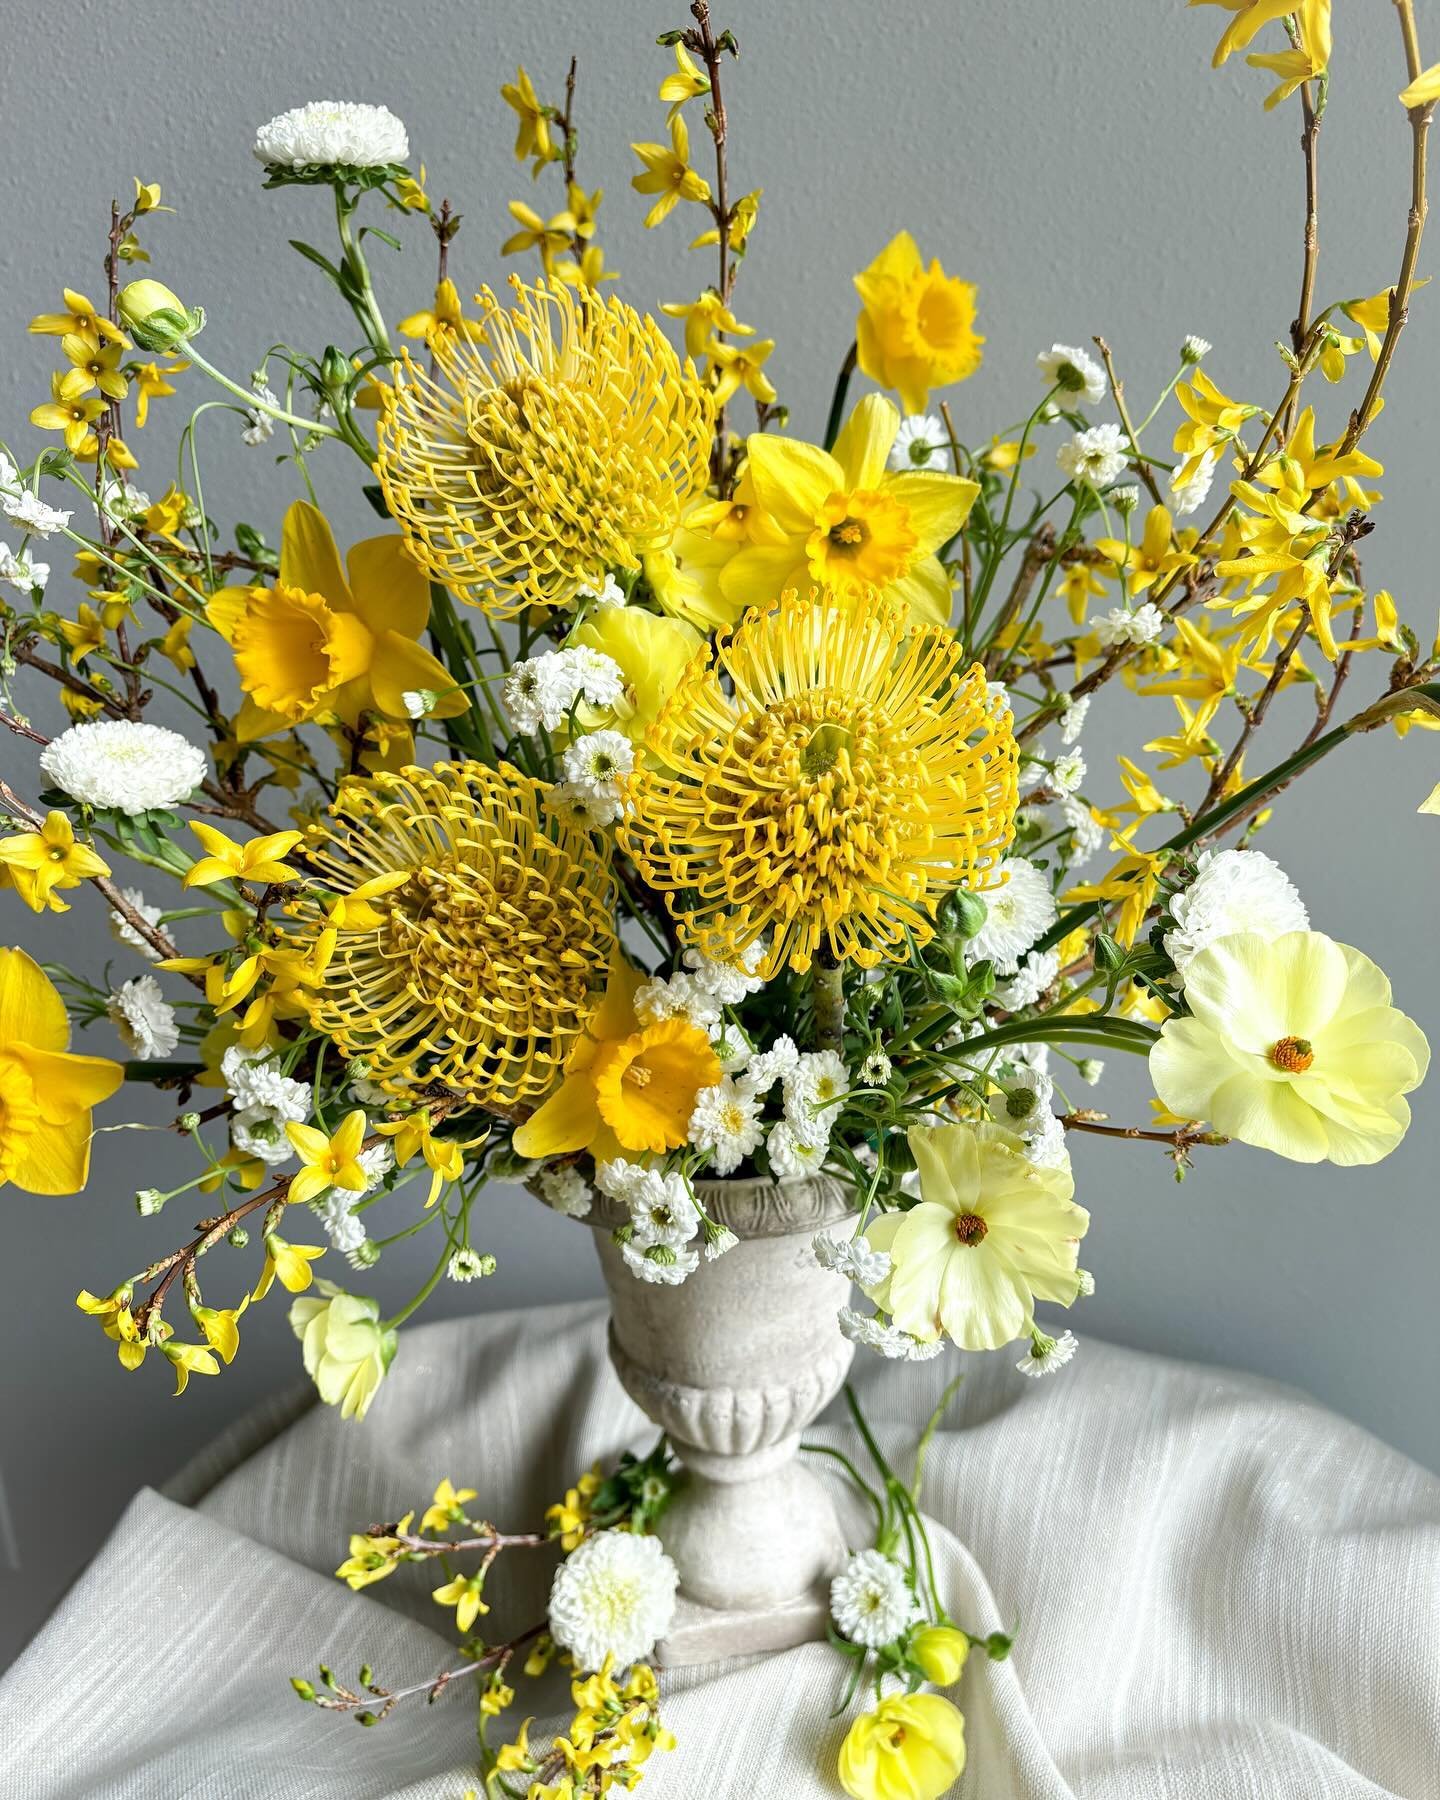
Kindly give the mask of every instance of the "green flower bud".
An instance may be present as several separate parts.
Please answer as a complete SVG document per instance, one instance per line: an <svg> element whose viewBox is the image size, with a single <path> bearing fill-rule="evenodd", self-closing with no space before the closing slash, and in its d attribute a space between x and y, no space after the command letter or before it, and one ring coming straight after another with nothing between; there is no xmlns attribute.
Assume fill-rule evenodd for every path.
<svg viewBox="0 0 1440 1800"><path fill-rule="evenodd" d="M243 1249L249 1244L249 1233L243 1226L237 1225L228 1233L227 1242L232 1248Z"/></svg>
<svg viewBox="0 0 1440 1800"><path fill-rule="evenodd" d="M169 1196L154 1188L146 1188L137 1191L135 1198L138 1212L143 1217L156 1216L161 1212Z"/></svg>
<svg viewBox="0 0 1440 1800"><path fill-rule="evenodd" d="M173 291L154 279L145 278L126 284L117 297L117 311L120 321L143 349L166 354L178 348L204 328L205 316L202 309L187 309Z"/></svg>
<svg viewBox="0 0 1440 1800"><path fill-rule="evenodd" d="M314 1702L316 1698L315 1689L309 1681L300 1677L292 1677L291 1682L292 1688L301 1699L306 1702Z"/></svg>

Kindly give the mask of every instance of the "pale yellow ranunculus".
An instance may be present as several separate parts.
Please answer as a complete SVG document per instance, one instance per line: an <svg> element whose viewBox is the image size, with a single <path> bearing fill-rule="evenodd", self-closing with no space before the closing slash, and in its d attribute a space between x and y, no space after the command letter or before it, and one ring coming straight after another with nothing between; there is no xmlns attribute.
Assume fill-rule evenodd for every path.
<svg viewBox="0 0 1440 1800"><path fill-rule="evenodd" d="M587 729L614 728L640 744L692 658L704 645L702 634L682 618L657 615L638 606L599 606L571 637L570 643L602 652L619 666L625 683L624 695L614 708L598 709L584 706L581 717Z"/></svg>
<svg viewBox="0 0 1440 1800"><path fill-rule="evenodd" d="M837 1772L844 1791L855 1800L937 1800L951 1788L964 1770L966 1758L963 1715L950 1701L939 1695L921 1693L883 1698L874 1710L855 1719L840 1749Z"/></svg>
<svg viewBox="0 0 1440 1800"><path fill-rule="evenodd" d="M397 1333L381 1329L377 1303L372 1299L348 1294L326 1281L317 1282L325 1298L297 1298L290 1310L290 1326L301 1342L304 1365L324 1403L340 1407L342 1419L363 1418L395 1354Z"/></svg>
<svg viewBox="0 0 1440 1800"><path fill-rule="evenodd" d="M1150 1075L1161 1101L1177 1115L1209 1121L1218 1132L1299 1162L1330 1161L1347 1166L1377 1162L1397 1146L1411 1122L1405 1095L1422 1081L1430 1058L1427 1040L1415 1023L1390 1005L1391 987L1383 972L1363 954L1318 932L1296 931L1271 939L1249 932L1222 938L1198 954L1187 966L1184 989L1191 1016L1170 1019L1149 1056Z"/></svg>

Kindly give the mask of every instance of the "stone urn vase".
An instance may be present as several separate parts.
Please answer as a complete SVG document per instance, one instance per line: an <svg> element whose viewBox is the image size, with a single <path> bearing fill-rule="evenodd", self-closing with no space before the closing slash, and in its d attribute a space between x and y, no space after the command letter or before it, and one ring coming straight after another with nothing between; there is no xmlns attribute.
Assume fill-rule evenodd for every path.
<svg viewBox="0 0 1440 1800"><path fill-rule="evenodd" d="M818 1266L810 1247L814 1233L851 1215L850 1197L838 1181L818 1178L707 1180L695 1185L708 1216L732 1230L740 1242L677 1287L647 1283L631 1274L610 1234L629 1214L599 1193L586 1223L593 1229L612 1308L609 1335L610 1357L625 1389L651 1420L668 1434L685 1476L658 1526L659 1535L680 1573L680 1598L673 1627L658 1653L671 1666L782 1648L825 1635L829 1581L842 1564L847 1550L829 1490L797 1454L803 1431L841 1388L854 1351L838 1330L836 1315L849 1296L847 1280Z"/></svg>

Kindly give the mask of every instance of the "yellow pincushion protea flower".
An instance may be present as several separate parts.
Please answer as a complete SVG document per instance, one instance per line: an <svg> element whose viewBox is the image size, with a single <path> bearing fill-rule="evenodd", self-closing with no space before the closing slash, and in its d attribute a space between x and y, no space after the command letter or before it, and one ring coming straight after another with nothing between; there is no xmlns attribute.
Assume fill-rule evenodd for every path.
<svg viewBox="0 0 1440 1800"><path fill-rule="evenodd" d="M933 936L933 911L944 893L962 884L983 888L1011 838L1017 798L1018 753L1009 712L991 705L983 668L964 669L962 648L947 629L912 624L907 609L871 593L850 599L822 591L803 597L788 591L771 612L749 612L737 628L692 662L646 738L650 756L628 781L629 814L621 839L649 884L662 893L687 942L728 963L769 934L765 972L807 969L819 949L866 967L908 956L907 931L921 944Z"/></svg>
<svg viewBox="0 0 1440 1800"><path fill-rule="evenodd" d="M398 1093L420 1081L450 1090L476 1105L507 1113L552 1088L603 990L614 944L612 875L598 841L577 824L539 814L544 785L510 767L467 762L404 770L346 782L309 854L320 885L340 898L309 897L297 907L305 937L335 936L322 981L305 997L310 1019L350 1057L363 1059L375 1080Z"/></svg>
<svg viewBox="0 0 1440 1800"><path fill-rule="evenodd" d="M614 568L637 569L644 555L667 547L686 504L706 479L713 403L690 363L682 363L654 320L615 300L589 295L580 304L565 287L515 283L508 311L488 287L478 297L483 338L446 334L433 340L434 378L405 354L383 399L376 466L387 503L426 570L462 598L496 617L510 616L531 605L564 606L583 584L598 588Z"/></svg>

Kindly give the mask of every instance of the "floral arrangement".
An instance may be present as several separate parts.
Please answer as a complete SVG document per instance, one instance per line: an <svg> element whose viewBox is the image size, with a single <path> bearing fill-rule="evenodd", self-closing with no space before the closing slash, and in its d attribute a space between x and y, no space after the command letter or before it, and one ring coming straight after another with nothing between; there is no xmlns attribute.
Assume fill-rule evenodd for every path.
<svg viewBox="0 0 1440 1800"><path fill-rule="evenodd" d="M516 201L502 254L540 265L464 300L450 269L460 216L430 198L403 125L384 106L316 103L270 121L254 143L266 182L329 194L339 247L296 244L310 276L336 289L338 347L272 347L247 377L206 360L205 313L150 276L125 280L163 206L156 184L112 210L98 305L77 287L29 326L59 360L31 422L50 442L1 451L0 721L17 747L1 786L0 882L14 908L63 913L84 887L105 903L123 966L97 973L0 950L0 1181L39 1197L85 1188L97 1109L113 1125L127 1081L168 1095L195 1157L188 1183L135 1195L150 1222L179 1200L199 1221L129 1272L85 1271L79 1301L127 1368L216 1377L277 1283L321 1400L361 1419L399 1351L400 1329L438 1284L492 1278L482 1190L521 1179L555 1210L584 1219L599 1191L629 1218L615 1235L638 1282L698 1283L736 1241L704 1204L715 1179L837 1177L854 1199L853 1230L818 1236L813 1253L859 1290L838 1328L865 1349L903 1361L1017 1345L1023 1375L1060 1370L1077 1347L1051 1314L1092 1292L1066 1140L1075 1131L1160 1147L1182 1178L1196 1149L1238 1141L1300 1162L1375 1163L1402 1139L1429 1049L1373 960L1313 928L1305 901L1257 842L1279 796L1358 733L1440 726L1439 652L1360 567L1383 472L1366 441L1418 287L1428 131L1440 78L1421 58L1411 0L1397 0L1413 173L1401 259L1368 296L1322 300L1315 215L1319 145L1331 84L1330 0L1225 0L1217 64L1238 51L1279 79L1264 104L1300 113L1306 196L1299 299L1270 396L1234 397L1195 335L1145 412L1131 404L1109 344L1044 348L1017 417L992 433L951 398L983 357L976 290L900 231L854 279L860 306L820 443L792 434L773 342L741 319L744 262L763 239L762 190L739 192L727 99L739 46L695 0L692 23L665 34L664 133L635 146L647 228L695 222L682 299L640 312L618 296L581 171L576 65L550 101L522 69L501 91L545 205ZM439 1558L465 1660L423 1690L475 1676L483 1725L512 1703L511 1673L570 1659L577 1716L568 1737L481 1750L489 1791L566 1799L633 1785L664 1731L649 1657L674 1601L674 1571L653 1532L674 1477L666 1447L581 1482L535 1531L506 1537L446 1481L427 1510L357 1536L339 1573L355 1587ZM850 1796L939 1796L964 1766L962 1715L946 1696L976 1639L944 1613L916 1500L857 1416L877 1473L841 1470L873 1503L877 1532L835 1581L831 1638L875 1703L848 1726L837 1775ZM206 440L226 421L294 478L289 508L260 530L202 481ZM547 1621L499 1643L482 1636L484 1576L502 1549L563 1549ZM1116 681L1154 702L1152 733L1111 777L1088 766L1081 735L1094 697ZM372 278L372 252L428 247L437 266L430 300L394 324ZM1119 1053L1148 1058L1154 1117L1114 1124L1081 1095ZM410 1234L435 1244L433 1274L393 1312L351 1288ZM376 533L342 550L311 485L320 458L373 503ZM325 1672L301 1697L375 1721L405 1692ZM171 400L190 409L172 481L137 446ZM1277 694L1300 686L1315 700L1299 742L1265 749ZM107 1019L124 1059L71 1051L69 1032Z"/></svg>

